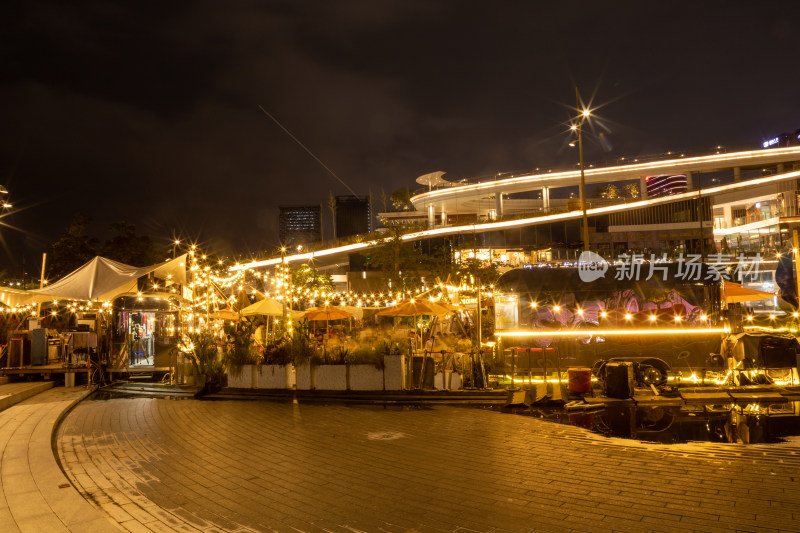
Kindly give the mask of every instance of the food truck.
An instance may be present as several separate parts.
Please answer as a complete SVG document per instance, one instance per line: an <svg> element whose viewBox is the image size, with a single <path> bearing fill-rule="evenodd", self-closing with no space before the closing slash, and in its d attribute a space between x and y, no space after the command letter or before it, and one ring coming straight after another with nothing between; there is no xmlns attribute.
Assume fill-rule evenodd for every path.
<svg viewBox="0 0 800 533"><path fill-rule="evenodd" d="M680 263L645 264L633 272L630 265L606 265L601 273L579 267L539 267L514 269L503 274L495 284L495 319L496 335L513 366L512 372L545 373L569 367L590 367L597 373L608 360L635 363L637 381L644 385L665 383L670 375L695 376L691 379L723 379L731 370L752 368L773 369L795 367L800 346L792 334L756 333L744 330L743 317L734 306L725 306L725 282L718 272L704 264L697 264L691 276Z"/></svg>

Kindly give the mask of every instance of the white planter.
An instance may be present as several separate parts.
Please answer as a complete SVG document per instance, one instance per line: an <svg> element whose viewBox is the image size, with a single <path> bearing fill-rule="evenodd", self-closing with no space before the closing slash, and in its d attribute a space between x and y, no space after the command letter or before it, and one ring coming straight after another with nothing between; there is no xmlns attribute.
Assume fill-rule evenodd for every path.
<svg viewBox="0 0 800 533"><path fill-rule="evenodd" d="M194 371L193 366L189 361L184 363L179 363L177 367L178 375L177 380L179 384L191 385L195 382L193 381Z"/></svg>
<svg viewBox="0 0 800 533"><path fill-rule="evenodd" d="M457 390L461 388L462 383L460 374L448 370L443 374L439 371L434 377L434 388L438 390Z"/></svg>
<svg viewBox="0 0 800 533"><path fill-rule="evenodd" d="M353 365L348 365L349 377L349 390L372 391L384 390L384 377L382 369L377 369L373 364L357 364Z"/></svg>
<svg viewBox="0 0 800 533"><path fill-rule="evenodd" d="M384 386L385 390L404 390L406 387L406 368L405 370L406 359L404 355L384 355Z"/></svg>
<svg viewBox="0 0 800 533"><path fill-rule="evenodd" d="M266 389L285 389L294 387L294 367L291 363L286 365L261 365L256 372L256 383L255 388Z"/></svg>
<svg viewBox="0 0 800 533"><path fill-rule="evenodd" d="M255 388L257 382L256 365L248 364L250 365L239 365L228 370L228 388Z"/></svg>
<svg viewBox="0 0 800 533"><path fill-rule="evenodd" d="M314 385L316 390L347 390L347 365L342 364L340 365L320 365L315 367Z"/></svg>
<svg viewBox="0 0 800 533"><path fill-rule="evenodd" d="M315 386L315 367L314 367L308 363L296 366L296 390L312 390Z"/></svg>

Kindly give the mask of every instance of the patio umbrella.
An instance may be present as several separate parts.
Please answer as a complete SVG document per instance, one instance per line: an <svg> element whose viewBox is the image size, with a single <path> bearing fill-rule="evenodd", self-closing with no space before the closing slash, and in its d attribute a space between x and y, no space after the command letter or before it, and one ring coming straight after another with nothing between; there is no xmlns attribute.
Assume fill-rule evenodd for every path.
<svg viewBox="0 0 800 533"><path fill-rule="evenodd" d="M761 291L744 287L740 284L729 282L724 282L724 294L726 303L738 303L762 300L774 297L776 294Z"/></svg>
<svg viewBox="0 0 800 533"><path fill-rule="evenodd" d="M224 308L226 309L221 309L209 315L209 318L221 320L238 321L239 319L239 314L234 311L230 308Z"/></svg>
<svg viewBox="0 0 800 533"><path fill-rule="evenodd" d="M467 310L464 307L441 300L435 303L448 311L456 314L455 319L465 336L467 335L464 327L458 314ZM441 322L441 317L444 315L437 315L431 325L431 332L433 328L433 324L437 321Z"/></svg>
<svg viewBox="0 0 800 533"><path fill-rule="evenodd" d="M354 316L349 312L334 306L326 305L325 306L313 307L308 309L302 313L303 317L310 321L326 320L326 330L330 331L328 322L331 320L339 320L349 318Z"/></svg>
<svg viewBox="0 0 800 533"><path fill-rule="evenodd" d="M443 307L449 311L456 312L461 312L465 310L463 307L453 304L449 302L441 301L437 302L436 303L436 304L442 307Z"/></svg>
<svg viewBox="0 0 800 533"><path fill-rule="evenodd" d="M283 304L279 301L272 298L265 298L240 310L243 316L253 316L257 315L270 316L282 316L283 310Z"/></svg>
<svg viewBox="0 0 800 533"><path fill-rule="evenodd" d="M407 316L414 317L414 332L416 340L416 327L417 321L416 317L419 315L436 315L434 316L444 315L450 312L446 308L436 303L427 300L410 299L401 302L393 306L384 309L376 313L380 316Z"/></svg>
<svg viewBox="0 0 800 533"><path fill-rule="evenodd" d="M426 300L409 299L378 312L377 314L383 316L407 316L428 315L445 315L450 311L439 304Z"/></svg>
<svg viewBox="0 0 800 533"><path fill-rule="evenodd" d="M409 299L376 313L381 316L412 316L414 321L413 324L414 338L416 342L416 327L418 315L431 315L438 316L448 314L449 310L439 304L426 300ZM420 373L420 387L423 381L425 358L423 358L422 369Z"/></svg>
<svg viewBox="0 0 800 533"><path fill-rule="evenodd" d="M242 309L240 314L247 317L258 316L267 316L267 328L271 324L274 331L275 323L275 317L282 317L283 313L283 306L282 302L271 297L267 297L259 301ZM302 316L302 312L291 309L286 309L290 318L297 319ZM271 321L269 317L272 317Z"/></svg>

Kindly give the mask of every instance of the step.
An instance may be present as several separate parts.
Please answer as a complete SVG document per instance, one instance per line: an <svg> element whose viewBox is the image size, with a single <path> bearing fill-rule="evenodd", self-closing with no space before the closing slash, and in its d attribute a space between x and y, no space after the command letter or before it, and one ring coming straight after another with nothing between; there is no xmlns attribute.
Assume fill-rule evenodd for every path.
<svg viewBox="0 0 800 533"><path fill-rule="evenodd" d="M25 400L42 392L53 387L54 381L46 381L44 382L32 382L6 383L0 385L0 411Z"/></svg>

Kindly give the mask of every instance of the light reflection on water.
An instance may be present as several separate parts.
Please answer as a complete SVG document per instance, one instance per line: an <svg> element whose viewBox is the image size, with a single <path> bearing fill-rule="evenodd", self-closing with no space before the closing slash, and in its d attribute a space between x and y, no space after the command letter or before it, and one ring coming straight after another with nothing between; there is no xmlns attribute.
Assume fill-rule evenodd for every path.
<svg viewBox="0 0 800 533"><path fill-rule="evenodd" d="M588 411L568 411L560 406L533 406L529 408L502 408L503 412L527 415L559 423L577 426L607 436L670 444L697 441L752 444L781 442L785 437L800 435L800 402L767 400L749 403L688 403L681 405L636 405L625 403L608 404L599 409Z"/></svg>

